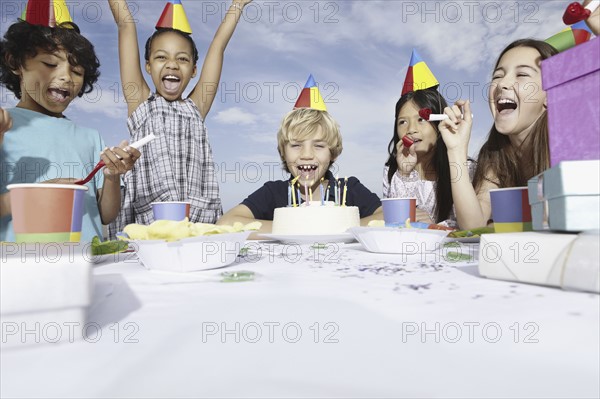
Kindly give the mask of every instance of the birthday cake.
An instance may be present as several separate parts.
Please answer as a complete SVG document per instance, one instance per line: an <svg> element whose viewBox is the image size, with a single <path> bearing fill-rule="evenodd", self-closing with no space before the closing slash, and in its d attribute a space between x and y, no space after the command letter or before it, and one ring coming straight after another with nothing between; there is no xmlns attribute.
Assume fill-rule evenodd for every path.
<svg viewBox="0 0 600 399"><path fill-rule="evenodd" d="M348 228L360 226L359 208L354 206L337 206L332 202L325 202L323 206L320 201L313 201L308 205L304 203L297 207L285 207L275 209L272 230L272 234L287 235L314 235L337 234L345 232Z"/></svg>

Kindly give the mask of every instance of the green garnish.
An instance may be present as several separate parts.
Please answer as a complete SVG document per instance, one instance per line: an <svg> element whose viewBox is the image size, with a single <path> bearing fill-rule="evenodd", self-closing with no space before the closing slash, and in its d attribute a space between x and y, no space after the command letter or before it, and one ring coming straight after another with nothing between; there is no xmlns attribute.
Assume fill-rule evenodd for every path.
<svg viewBox="0 0 600 399"><path fill-rule="evenodd" d="M492 227L480 227L482 228L478 228L467 230L455 231L448 234L448 237L457 238L474 237L478 237L483 234L487 234L494 233L494 228Z"/></svg>
<svg viewBox="0 0 600 399"><path fill-rule="evenodd" d="M97 256L118 253L122 252L128 249L128 243L124 241L119 240L115 241L111 241L101 242L99 238L96 236L92 239L91 246L91 250L92 256Z"/></svg>
<svg viewBox="0 0 600 399"><path fill-rule="evenodd" d="M447 261L452 262L466 261L470 261L472 259L470 255L466 254L463 254L459 252L448 252L445 257Z"/></svg>
<svg viewBox="0 0 600 399"><path fill-rule="evenodd" d="M225 283L234 282L240 282L253 281L255 277L255 273L251 271L237 271L235 272L222 272L221 275L222 277L221 282L227 282Z"/></svg>

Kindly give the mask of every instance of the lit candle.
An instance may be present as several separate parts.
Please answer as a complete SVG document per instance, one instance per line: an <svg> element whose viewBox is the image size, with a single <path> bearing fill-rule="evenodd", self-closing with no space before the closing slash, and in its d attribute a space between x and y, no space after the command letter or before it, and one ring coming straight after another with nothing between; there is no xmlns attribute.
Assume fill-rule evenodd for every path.
<svg viewBox="0 0 600 399"><path fill-rule="evenodd" d="M324 178L322 177L319 185L320 191L321 205L324 206L324 197L323 182Z"/></svg>
<svg viewBox="0 0 600 399"><path fill-rule="evenodd" d="M345 176L344 183L343 200L343 206L346 206L347 188L347 182L348 178L346 177Z"/></svg>
<svg viewBox="0 0 600 399"><path fill-rule="evenodd" d="M339 177L336 175L334 182L334 195L335 199L334 201L335 205L339 205L339 194L338 187L339 183L338 181Z"/></svg>
<svg viewBox="0 0 600 399"><path fill-rule="evenodd" d="M294 188L295 184L299 177L300 176L298 176L291 180L290 189L292 196L292 206L294 207L298 206L300 197L300 195L298 195L298 203L297 205L296 198L296 190L294 190Z"/></svg>
<svg viewBox="0 0 600 399"><path fill-rule="evenodd" d="M310 200L309 196L308 189L307 181L308 175L305 175L304 185L305 193L305 202L308 202L308 205L310 205Z"/></svg>
<svg viewBox="0 0 600 399"><path fill-rule="evenodd" d="M292 205L292 187L291 182L288 186L288 207L291 207Z"/></svg>
<svg viewBox="0 0 600 399"><path fill-rule="evenodd" d="M327 187L325 196L325 200L328 201L330 192L330 185L328 181L328 185Z"/></svg>
<svg viewBox="0 0 600 399"><path fill-rule="evenodd" d="M309 183L309 188L310 186L309 192L309 194L310 202L314 201L313 200L313 191L312 187L314 183L314 182L312 179Z"/></svg>

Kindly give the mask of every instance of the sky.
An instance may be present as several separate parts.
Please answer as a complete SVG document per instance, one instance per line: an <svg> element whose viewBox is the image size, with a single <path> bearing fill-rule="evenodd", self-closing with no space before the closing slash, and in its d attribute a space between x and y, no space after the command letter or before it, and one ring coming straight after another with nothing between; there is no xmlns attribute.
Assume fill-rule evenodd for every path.
<svg viewBox="0 0 600 399"><path fill-rule="evenodd" d="M219 91L206 120L225 212L267 181L288 178L282 170L277 148L276 134L282 118L293 106L309 75L313 74L330 113L340 123L344 149L333 170L340 176L356 176L372 191L381 196L383 166L388 157L387 146L393 134L394 106L400 96L412 49L416 49L440 82L440 91L449 103L460 99L470 99L473 106L474 122L469 155L476 156L492 123L487 100L487 88L497 56L506 45L519 38L544 39L564 29L562 15L569 1L376 1L372 0L342 1L256 0L246 7L234 35L227 48ZM106 0L66 0L70 13L82 32L95 46L101 65L101 76L94 91L74 101L64 113L78 124L97 129L108 145L116 145L129 135L126 124L127 110L122 93L119 76L117 30ZM231 1L182 0L200 53L199 70L207 49ZM128 1L136 19L140 48L152 33L166 2L152 0ZM0 0L0 35L19 17L25 6L25 1ZM16 105L16 98L5 88L0 86L0 107L7 108ZM188 85L187 94L194 86L197 79Z"/></svg>

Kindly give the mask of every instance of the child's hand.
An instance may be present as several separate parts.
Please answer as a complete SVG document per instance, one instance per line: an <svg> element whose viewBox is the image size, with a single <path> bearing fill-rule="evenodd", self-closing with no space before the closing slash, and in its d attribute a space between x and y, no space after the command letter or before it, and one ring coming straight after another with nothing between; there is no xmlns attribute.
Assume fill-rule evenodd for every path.
<svg viewBox="0 0 600 399"><path fill-rule="evenodd" d="M600 7L598 7L590 16L586 21L585 21L588 26L596 36L600 35ZM582 4L584 7L588 5L591 1L592 0L585 0Z"/></svg>
<svg viewBox="0 0 600 399"><path fill-rule="evenodd" d="M232 4L238 4L243 7L252 1L253 0L233 0Z"/></svg>
<svg viewBox="0 0 600 399"><path fill-rule="evenodd" d="M12 127L12 119L10 115L7 110L0 108L0 144L2 144L4 135L6 131L10 130Z"/></svg>
<svg viewBox="0 0 600 399"><path fill-rule="evenodd" d="M470 104L469 100L458 100L452 108L448 107L444 108L444 113L450 117L440 122L439 126L439 130L449 152L456 150L467 152L472 126L472 117Z"/></svg>
<svg viewBox="0 0 600 399"><path fill-rule="evenodd" d="M430 216L428 212L417 207L416 210L416 221L430 224L434 224L434 223Z"/></svg>
<svg viewBox="0 0 600 399"><path fill-rule="evenodd" d="M101 152L101 159L105 162L104 175L107 177L115 177L123 174L132 169L136 160L140 158L141 154L137 149L129 146L127 141L122 141L118 147L107 148Z"/></svg>
<svg viewBox="0 0 600 399"><path fill-rule="evenodd" d="M397 150L396 159L399 173L404 176L408 176L414 169L417 162L417 157L414 145L408 148L404 146L402 139L396 144L396 152Z"/></svg>

